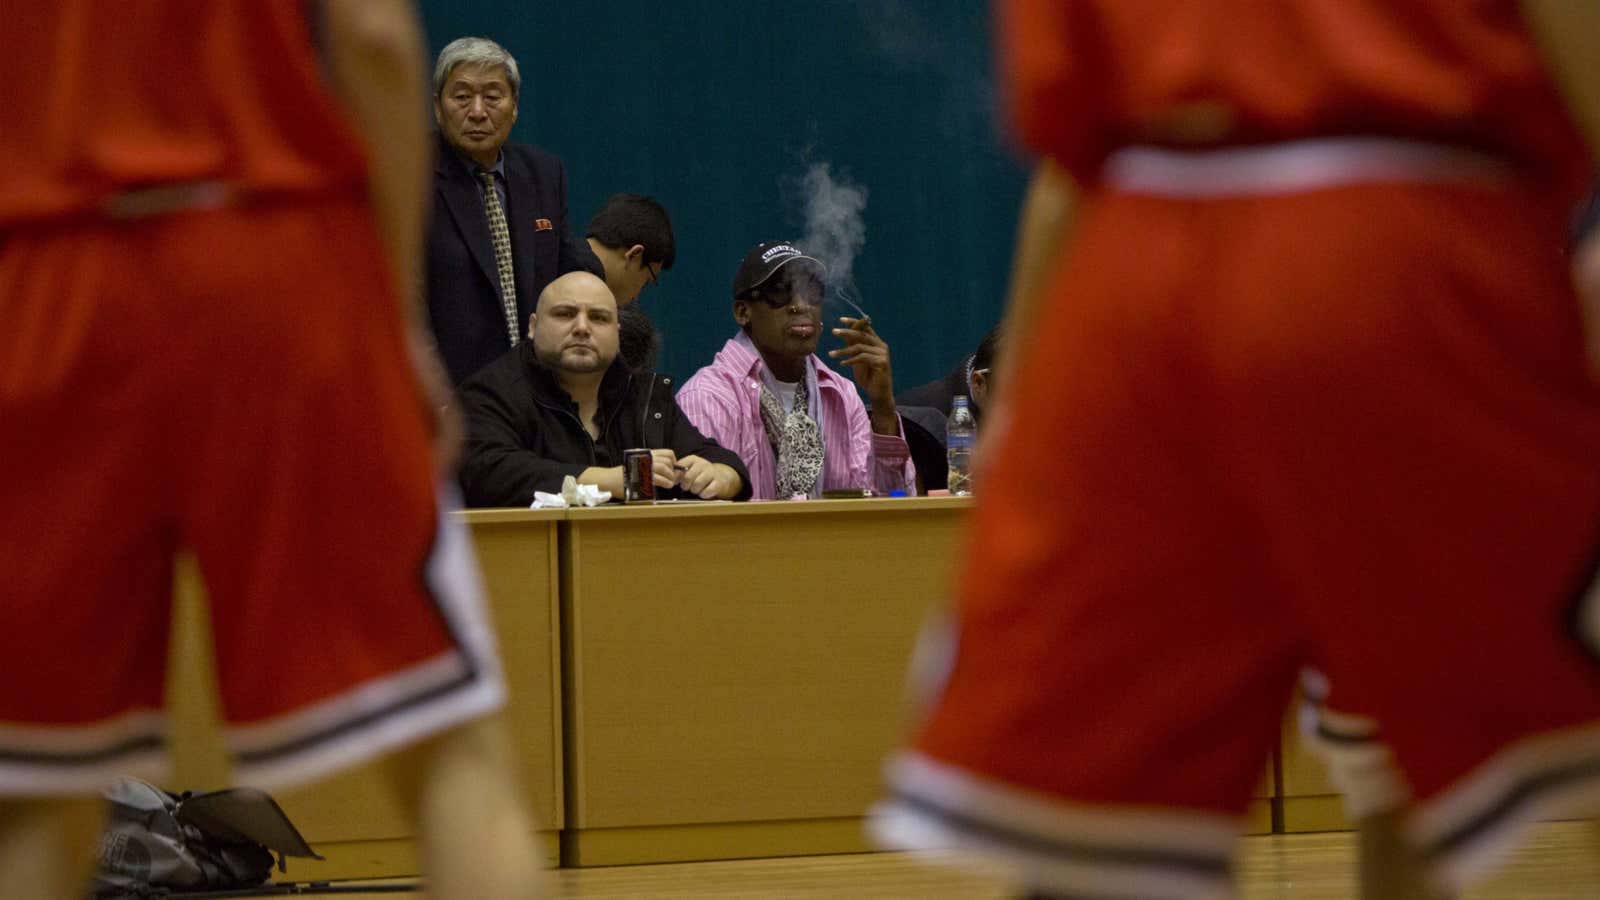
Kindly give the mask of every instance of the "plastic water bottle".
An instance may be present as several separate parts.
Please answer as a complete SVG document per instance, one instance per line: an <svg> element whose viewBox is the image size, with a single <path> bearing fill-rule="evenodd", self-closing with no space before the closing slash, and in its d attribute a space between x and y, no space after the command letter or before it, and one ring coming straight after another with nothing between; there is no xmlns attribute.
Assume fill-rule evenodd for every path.
<svg viewBox="0 0 1600 900"><path fill-rule="evenodd" d="M958 395L954 397L950 415L947 421L947 433L948 491L953 496L967 496L972 494L971 475L971 450L976 437L976 422L970 410L968 398L964 395Z"/></svg>

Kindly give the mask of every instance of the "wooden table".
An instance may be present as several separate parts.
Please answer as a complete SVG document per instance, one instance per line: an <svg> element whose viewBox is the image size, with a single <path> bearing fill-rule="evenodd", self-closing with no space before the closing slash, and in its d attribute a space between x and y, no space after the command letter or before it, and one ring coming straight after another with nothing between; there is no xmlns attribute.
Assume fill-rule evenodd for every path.
<svg viewBox="0 0 1600 900"><path fill-rule="evenodd" d="M563 824L558 628L558 527L564 512L499 510L458 513L469 524L483 571L510 692L505 716L521 762L520 778L542 829L535 838L552 866L558 860L558 833ZM406 876L419 872L417 849L401 805L375 767L358 767L310 787L274 793L294 823L327 861L291 860L288 874L296 880ZM191 564L179 565L167 703L173 714L174 775L168 788L200 790L226 786L229 766L214 727L217 707L204 590Z"/></svg>
<svg viewBox="0 0 1600 900"><path fill-rule="evenodd" d="M903 733L903 676L919 625L929 608L944 601L953 566L953 548L970 500L919 498L574 509L563 527L563 641L568 704L566 865L594 865L866 850L860 819L881 791L881 762Z"/></svg>

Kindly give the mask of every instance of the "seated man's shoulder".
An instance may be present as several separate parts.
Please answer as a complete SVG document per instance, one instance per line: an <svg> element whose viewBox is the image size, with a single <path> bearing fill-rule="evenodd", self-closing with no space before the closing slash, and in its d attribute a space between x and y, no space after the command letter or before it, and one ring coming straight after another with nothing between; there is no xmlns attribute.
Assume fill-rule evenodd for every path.
<svg viewBox="0 0 1600 900"><path fill-rule="evenodd" d="M943 412L933 406L901 405L897 403L897 411L906 425L908 434L912 424L932 435L942 444L948 418Z"/></svg>
<svg viewBox="0 0 1600 900"><path fill-rule="evenodd" d="M629 395L634 398L647 397L653 406L661 398L671 398L683 388L669 376L657 371L646 370L633 372L629 375Z"/></svg>
<svg viewBox="0 0 1600 900"><path fill-rule="evenodd" d="M461 394L466 395L486 393L497 394L502 393L509 387L520 385L528 380L528 376L522 350L520 346L502 355L462 381L459 390Z"/></svg>
<svg viewBox="0 0 1600 900"><path fill-rule="evenodd" d="M679 395L688 392L729 393L738 384L747 379L732 370L713 363L702 367L685 380L679 390Z"/></svg>
<svg viewBox="0 0 1600 900"><path fill-rule="evenodd" d="M948 378L942 378L906 389L897 394L895 398L897 405L920 406L937 408L948 405L946 397Z"/></svg>
<svg viewBox="0 0 1600 900"><path fill-rule="evenodd" d="M732 421L739 419L744 406L741 400L741 392L744 379L710 365L699 370L681 384L675 396L675 403L694 420L710 412L721 419Z"/></svg>

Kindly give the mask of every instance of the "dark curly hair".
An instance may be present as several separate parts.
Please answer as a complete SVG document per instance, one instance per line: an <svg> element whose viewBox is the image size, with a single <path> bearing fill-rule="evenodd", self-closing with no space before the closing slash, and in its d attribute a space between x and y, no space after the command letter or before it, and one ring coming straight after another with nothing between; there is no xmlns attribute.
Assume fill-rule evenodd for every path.
<svg viewBox="0 0 1600 900"><path fill-rule="evenodd" d="M661 345L661 337L649 316L636 304L627 304L618 309L619 355L630 372L638 373L654 371Z"/></svg>

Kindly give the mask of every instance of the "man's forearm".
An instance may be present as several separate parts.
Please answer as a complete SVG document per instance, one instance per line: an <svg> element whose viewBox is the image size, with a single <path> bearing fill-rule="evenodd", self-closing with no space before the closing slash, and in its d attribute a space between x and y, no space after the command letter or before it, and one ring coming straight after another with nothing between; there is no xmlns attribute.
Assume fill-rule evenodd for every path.
<svg viewBox="0 0 1600 900"><path fill-rule="evenodd" d="M1591 157L1600 162L1600 5L1569 0L1521 0L1521 6L1530 31L1539 45L1543 59L1562 92L1571 116L1587 138ZM1572 253L1572 265L1590 377L1600 383L1600 233L1592 228L1578 238Z"/></svg>
<svg viewBox="0 0 1600 900"><path fill-rule="evenodd" d="M488 445L480 438L474 442L462 463L459 479L469 505L476 507L505 507L526 506L534 501L534 492L559 493L565 477L583 471L576 465L541 457L510 444Z"/></svg>
<svg viewBox="0 0 1600 900"><path fill-rule="evenodd" d="M336 94L348 112L364 142L370 163L369 193L393 274L394 289L404 295L406 314L414 324L421 323L413 273L418 265L431 166L426 113L427 92L422 35L411 0L325 0L323 5L328 65Z"/></svg>
<svg viewBox="0 0 1600 900"><path fill-rule="evenodd" d="M874 402L869 414L869 418L873 433L882 435L895 436L901 434L901 427L895 404L891 398L885 403Z"/></svg>
<svg viewBox="0 0 1600 900"><path fill-rule="evenodd" d="M1042 296L1056 260L1056 249L1071 228L1076 214L1077 189L1070 176L1048 157L1038 165L1025 197L1019 223L1001 332L1015 349L1034 329L1043 300ZM996 386L1001 392L1011 383L1016 353L1002 354Z"/></svg>
<svg viewBox="0 0 1600 900"><path fill-rule="evenodd" d="M1547 65L1562 91L1571 115L1587 137L1592 156L1600 161L1600 4L1568 0L1521 0L1522 11Z"/></svg>

